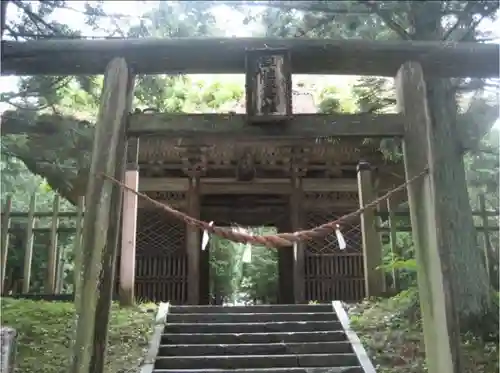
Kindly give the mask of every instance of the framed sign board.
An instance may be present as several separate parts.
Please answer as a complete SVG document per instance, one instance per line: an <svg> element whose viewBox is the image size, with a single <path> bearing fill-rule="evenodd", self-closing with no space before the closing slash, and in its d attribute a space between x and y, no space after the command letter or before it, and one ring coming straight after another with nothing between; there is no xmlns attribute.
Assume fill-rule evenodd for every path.
<svg viewBox="0 0 500 373"><path fill-rule="evenodd" d="M264 49L254 49L246 51L246 112L249 123L270 123L289 120L292 115L292 97L291 64L290 52L286 49L277 49L268 48Z"/></svg>

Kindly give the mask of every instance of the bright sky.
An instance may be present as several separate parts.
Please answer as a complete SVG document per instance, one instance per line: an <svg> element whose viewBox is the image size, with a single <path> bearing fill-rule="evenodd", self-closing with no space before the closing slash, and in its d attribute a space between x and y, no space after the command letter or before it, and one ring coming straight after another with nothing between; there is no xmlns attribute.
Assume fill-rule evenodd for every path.
<svg viewBox="0 0 500 373"><path fill-rule="evenodd" d="M248 37L252 36L252 30L247 27L243 26L243 15L237 12L233 11L225 5L221 5L214 8L213 12L217 20L217 24L224 25L227 37ZM72 28L81 30L84 35L93 36L102 36L104 33L98 30L94 30L84 23L84 18L78 11L83 11L86 2L82 1L67 1L68 6L76 11L64 9L57 10L54 14L53 18L63 23L70 18ZM123 15L133 20L134 16L142 14L158 6L159 1L105 1L103 4L104 12L108 14L118 14ZM308 83L311 83L319 87L326 85L334 85L341 89L346 88L355 81L355 77L341 76L319 76L307 76ZM18 77L8 76L10 77L0 77L0 92L16 91ZM486 21L481 24L481 28L485 30L492 31L500 40L500 21L493 22ZM198 75L197 78L205 80L218 79L235 79L235 76L216 76ZM0 113L7 109L6 105L0 103ZM294 80L303 80L306 76L294 76ZM495 127L500 128L500 119L496 122ZM243 85L243 76L240 77ZM105 21L104 17L101 21Z"/></svg>

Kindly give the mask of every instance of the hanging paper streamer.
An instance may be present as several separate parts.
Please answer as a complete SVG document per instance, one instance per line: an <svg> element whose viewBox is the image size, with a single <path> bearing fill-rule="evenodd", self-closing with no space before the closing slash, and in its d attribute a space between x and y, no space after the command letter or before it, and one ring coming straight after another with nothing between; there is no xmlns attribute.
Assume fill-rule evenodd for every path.
<svg viewBox="0 0 500 373"><path fill-rule="evenodd" d="M244 247L242 257L242 262L245 263L251 263L252 257L252 247L251 243L247 242ZM241 228L240 232L243 233L250 235L252 235L252 232L248 230Z"/></svg>
<svg viewBox="0 0 500 373"><path fill-rule="evenodd" d="M243 253L242 260L243 263L251 263L252 246L250 243L246 243L245 246Z"/></svg>
<svg viewBox="0 0 500 373"><path fill-rule="evenodd" d="M340 250L345 250L347 245L346 244L345 240L340 230L340 227L337 223L336 227L335 232L337 240L338 241Z"/></svg>
<svg viewBox="0 0 500 373"><path fill-rule="evenodd" d="M207 230L204 230L202 238L202 242L201 247L202 251L206 251L205 250L209 241L209 234ZM213 225L213 221L212 220L209 224L209 226L211 226Z"/></svg>

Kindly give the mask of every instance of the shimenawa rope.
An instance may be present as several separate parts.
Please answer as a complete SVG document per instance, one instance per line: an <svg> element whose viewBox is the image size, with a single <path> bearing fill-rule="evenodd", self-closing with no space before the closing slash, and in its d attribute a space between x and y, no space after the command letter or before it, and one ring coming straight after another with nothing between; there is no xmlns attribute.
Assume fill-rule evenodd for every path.
<svg viewBox="0 0 500 373"><path fill-rule="evenodd" d="M243 243L251 243L257 245L262 245L273 248L291 246L296 242L306 241L316 238L323 237L335 231L338 225L345 221L359 216L366 210L375 207L381 202L387 199L392 195L402 190L428 173L429 169L425 168L421 173L415 176L371 202L355 211L345 215L333 221L329 222L308 230L304 230L291 233L280 233L269 235L251 235L239 232L223 227L216 226L194 218L165 204L159 202L139 192L110 176L105 174L101 174L102 177L129 191L153 205L159 208L190 225L234 242Z"/></svg>

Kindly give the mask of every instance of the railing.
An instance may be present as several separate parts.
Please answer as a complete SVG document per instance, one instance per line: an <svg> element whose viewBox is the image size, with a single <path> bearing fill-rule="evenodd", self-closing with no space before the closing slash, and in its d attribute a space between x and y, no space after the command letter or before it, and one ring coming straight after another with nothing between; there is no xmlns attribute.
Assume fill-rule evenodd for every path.
<svg viewBox="0 0 500 373"><path fill-rule="evenodd" d="M486 270L491 283L498 281L499 241L499 220L500 210L487 209L485 194L480 194L478 198L478 204L479 209L472 212L478 239L478 247L482 250L485 263ZM384 206L380 206L376 216L380 219L377 229L381 234L382 243L389 245L391 252L397 256L401 257L402 251L400 246L397 241L397 233L402 232L411 232L410 213L409 209L395 209L391 206L390 201ZM393 270L391 275L394 287L398 288L398 281L397 270Z"/></svg>
<svg viewBox="0 0 500 373"><path fill-rule="evenodd" d="M63 288L64 269L67 245L61 245L60 240L62 234L69 234L73 235L72 243L73 247L72 252L79 250L82 236L83 214L83 198L81 198L75 211L60 211L60 195L55 195L52 206L52 211L35 212L35 204L36 198L34 194L30 200L28 212L12 211L12 197L8 196L2 212L0 241L1 251L1 287L2 293L16 292L30 293L32 276L32 265L34 254L34 248L37 237L47 234L50 236L46 242L47 254L46 274L43 287L46 294L60 294ZM23 256L22 275L19 270L19 266L9 269L11 273L7 274L7 261L10 251L14 245L16 250L23 249ZM11 238L19 238L22 244L16 243L12 244ZM7 285L5 280L9 280Z"/></svg>
<svg viewBox="0 0 500 373"><path fill-rule="evenodd" d="M55 195L52 211L35 212L35 197L31 197L28 212L12 211L12 199L8 196L1 217L1 288L5 294L10 292L14 293L29 294L32 290L34 245L38 236L49 235L45 243L47 254L46 276L43 287L46 294L60 294L63 289L66 245L61 245L61 234L73 234L72 251L76 252L80 248L84 210L82 198L74 211L60 211L59 206L60 197ZM346 236L351 249L341 252L336 247L334 236L310 243L306 253L305 270L306 292L309 298L315 300L335 298L349 300L361 299L364 295L364 279L361 244L359 237L358 224L353 224L352 233ZM499 210L486 209L485 196L479 195L479 209L473 212L475 223L489 278L492 282L498 278L498 227ZM376 215L383 221L377 228L381 234L383 243L388 245L393 254L401 255L401 248L396 239L398 232L411 232L409 210L393 209L389 204L380 208ZM180 302L185 298L186 265L184 257L180 256L154 267L147 257L137 263L140 274L150 267L157 269L144 277L162 275L158 271L164 267L169 269L177 280L156 290L164 295L168 294ZM21 252L15 256L23 258L23 265L18 265L18 273L7 265L8 254L15 244L10 241L12 237L22 238L21 244L17 243L15 249ZM142 280L137 279L138 296L141 292ZM315 221L310 217L310 224L316 225L327 221ZM397 285L397 274L393 272L393 283ZM155 289L143 290L144 295L152 296L149 292ZM139 238L138 249L143 245ZM170 231L169 240L173 238ZM164 223L162 230L166 232Z"/></svg>

